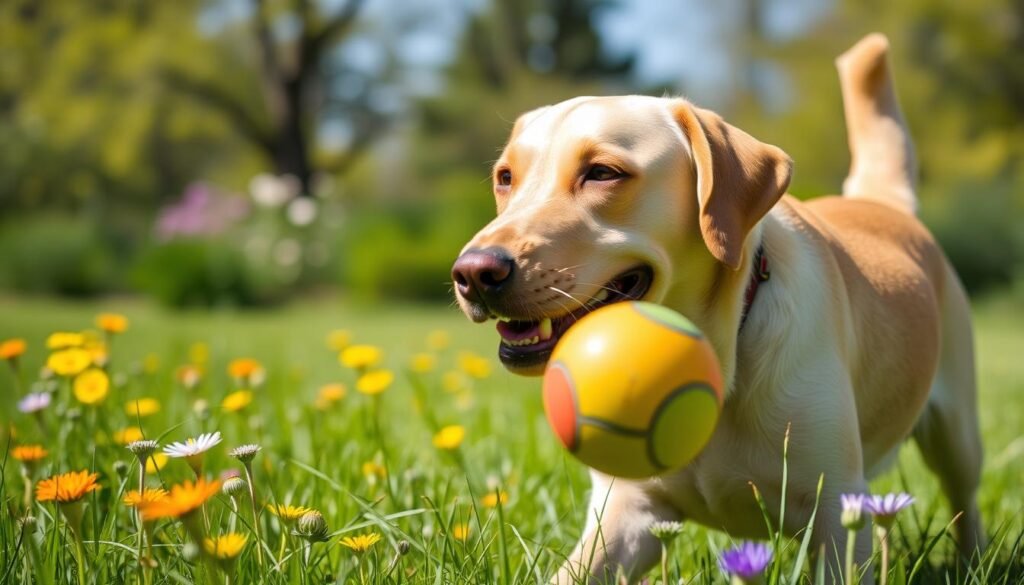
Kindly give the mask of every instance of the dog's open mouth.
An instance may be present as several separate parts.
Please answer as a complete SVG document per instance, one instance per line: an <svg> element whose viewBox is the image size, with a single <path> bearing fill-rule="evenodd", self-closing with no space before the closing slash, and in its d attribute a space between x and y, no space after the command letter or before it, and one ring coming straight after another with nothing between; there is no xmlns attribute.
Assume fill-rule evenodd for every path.
<svg viewBox="0 0 1024 585"><path fill-rule="evenodd" d="M505 366L514 370L535 370L546 363L559 339L573 324L585 315L601 307L626 300L641 300L650 288L653 280L653 270L647 266L633 268L619 275L607 283L583 306L571 312L538 320L499 319L497 330L501 338L499 357Z"/></svg>

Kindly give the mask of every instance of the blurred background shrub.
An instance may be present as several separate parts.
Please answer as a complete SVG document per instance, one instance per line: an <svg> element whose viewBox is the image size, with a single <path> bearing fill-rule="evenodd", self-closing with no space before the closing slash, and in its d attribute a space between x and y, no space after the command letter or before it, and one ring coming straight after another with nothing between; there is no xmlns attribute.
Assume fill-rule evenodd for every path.
<svg viewBox="0 0 1024 585"><path fill-rule="evenodd" d="M433 0L344 0L307 4L282 0L186 0L170 3L71 3L10 0L0 10L0 246L0 287L16 293L74 295L140 292L172 305L272 305L318 289L370 299L448 300L450 264L468 238L494 216L488 170L519 113L573 96L630 93L686 95L753 134L788 151L797 163L791 191L800 198L838 191L849 165L834 57L870 30L889 33L899 95L920 152L922 211L974 295L1018 286L1024 267L1024 3L1013 0L862 2L854 0L740 0L729 2L634 0L484 0L460 4Z"/></svg>
<svg viewBox="0 0 1024 585"><path fill-rule="evenodd" d="M16 292L53 295L86 296L117 290L121 283L111 243L101 232L102 225L84 218L61 214L36 214L14 220L5 221L0 229L0 283Z"/></svg>

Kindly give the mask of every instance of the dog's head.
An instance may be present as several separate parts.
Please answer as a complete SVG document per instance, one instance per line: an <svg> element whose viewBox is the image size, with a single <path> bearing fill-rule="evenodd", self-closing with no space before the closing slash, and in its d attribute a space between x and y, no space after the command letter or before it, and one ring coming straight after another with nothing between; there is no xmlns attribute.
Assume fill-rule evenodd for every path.
<svg viewBox="0 0 1024 585"><path fill-rule="evenodd" d="M507 368L521 374L540 374L561 334L581 316L601 306L628 299L667 302L678 309L705 296L716 267L740 268L747 234L784 193L790 177L790 160L780 149L759 142L708 111L697 109L684 100L632 96L599 98L578 98L526 113L516 123L508 143L493 169L493 189L499 215L469 242L454 265L452 273L459 305L476 323L495 318L501 339L499 354Z"/></svg>

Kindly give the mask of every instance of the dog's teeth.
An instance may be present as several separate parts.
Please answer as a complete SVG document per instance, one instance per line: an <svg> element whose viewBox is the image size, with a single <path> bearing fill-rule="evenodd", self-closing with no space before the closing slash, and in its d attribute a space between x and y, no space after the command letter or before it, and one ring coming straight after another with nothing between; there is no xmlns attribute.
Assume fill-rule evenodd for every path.
<svg viewBox="0 0 1024 585"><path fill-rule="evenodd" d="M500 321L507 322L511 322L512 319L508 317L502 316L497 316L496 318Z"/></svg>
<svg viewBox="0 0 1024 585"><path fill-rule="evenodd" d="M539 331L539 340L547 340L551 338L553 331L552 320L549 318L545 318L540 322Z"/></svg>
<svg viewBox="0 0 1024 585"><path fill-rule="evenodd" d="M601 302L605 301L609 297L609 293L607 289L602 288L595 296L594 294L593 300L597 302Z"/></svg>

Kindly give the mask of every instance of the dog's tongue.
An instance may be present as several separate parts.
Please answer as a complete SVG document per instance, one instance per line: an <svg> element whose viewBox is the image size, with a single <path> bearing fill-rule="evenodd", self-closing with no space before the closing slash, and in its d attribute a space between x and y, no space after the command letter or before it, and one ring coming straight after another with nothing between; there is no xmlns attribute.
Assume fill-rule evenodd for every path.
<svg viewBox="0 0 1024 585"><path fill-rule="evenodd" d="M500 336L507 341L519 341L532 338L537 337L542 341L550 338L552 334L552 324L551 319L546 318L541 321L498 321L496 327Z"/></svg>

